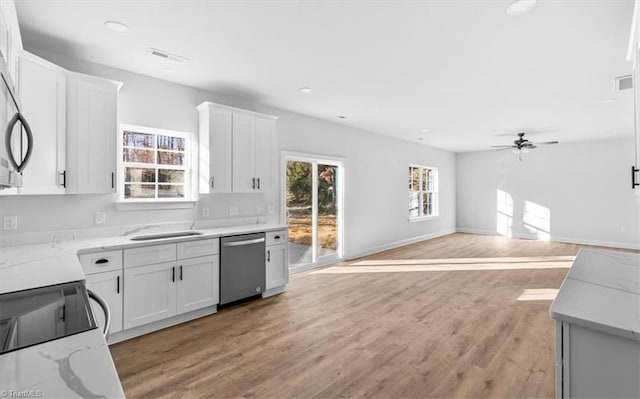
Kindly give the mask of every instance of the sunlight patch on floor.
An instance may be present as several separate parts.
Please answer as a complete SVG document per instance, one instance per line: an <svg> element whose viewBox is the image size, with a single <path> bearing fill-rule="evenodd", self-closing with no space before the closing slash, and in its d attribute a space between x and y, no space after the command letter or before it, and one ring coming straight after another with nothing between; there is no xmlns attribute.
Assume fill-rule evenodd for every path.
<svg viewBox="0 0 640 399"><path fill-rule="evenodd" d="M545 288L543 289L524 289L520 295L517 299L517 301L551 301L555 299L559 290L560 289L556 289Z"/></svg>
<svg viewBox="0 0 640 399"><path fill-rule="evenodd" d="M411 272L473 271L496 270L552 269L570 268L575 256L550 256L548 257L517 257L495 258L463 258L441 259L413 259L391 260L369 260L356 262L342 266L334 266L314 271L310 274L386 273Z"/></svg>

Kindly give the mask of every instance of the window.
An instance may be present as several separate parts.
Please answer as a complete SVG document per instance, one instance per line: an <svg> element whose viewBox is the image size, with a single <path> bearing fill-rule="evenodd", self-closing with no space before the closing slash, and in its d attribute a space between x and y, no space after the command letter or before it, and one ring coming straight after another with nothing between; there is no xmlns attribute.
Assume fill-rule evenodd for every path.
<svg viewBox="0 0 640 399"><path fill-rule="evenodd" d="M178 201L191 200L191 185L190 148L191 134L129 125L121 125L122 138L121 145L122 150L121 169L120 200L130 202L153 201Z"/></svg>
<svg viewBox="0 0 640 399"><path fill-rule="evenodd" d="M436 216L438 215L438 173L437 168L414 165L409 165L409 219L417 219Z"/></svg>

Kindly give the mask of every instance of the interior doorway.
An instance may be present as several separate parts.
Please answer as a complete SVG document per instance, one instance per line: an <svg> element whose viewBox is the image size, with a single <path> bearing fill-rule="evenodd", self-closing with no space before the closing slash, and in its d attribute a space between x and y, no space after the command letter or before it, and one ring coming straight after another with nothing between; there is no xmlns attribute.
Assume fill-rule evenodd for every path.
<svg viewBox="0 0 640 399"><path fill-rule="evenodd" d="M291 271L297 271L336 261L342 258L342 214L343 192L342 188L343 170L342 161L338 160L299 154L284 154L284 208L285 222L289 225L288 238L289 266Z"/></svg>

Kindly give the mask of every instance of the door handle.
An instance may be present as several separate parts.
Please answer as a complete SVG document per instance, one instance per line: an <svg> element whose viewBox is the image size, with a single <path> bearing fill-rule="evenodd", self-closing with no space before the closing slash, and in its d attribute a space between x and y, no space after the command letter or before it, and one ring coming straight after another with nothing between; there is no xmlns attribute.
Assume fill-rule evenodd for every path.
<svg viewBox="0 0 640 399"><path fill-rule="evenodd" d="M631 173L632 185L632 189L635 189L635 187L640 186L640 182L636 182L636 173L640 172L640 169L636 168L633 166L631 166Z"/></svg>
<svg viewBox="0 0 640 399"><path fill-rule="evenodd" d="M113 171L111 174L111 188L115 188L115 174Z"/></svg>
<svg viewBox="0 0 640 399"><path fill-rule="evenodd" d="M256 187L256 179L254 178L252 178L252 189L255 189Z"/></svg>
<svg viewBox="0 0 640 399"><path fill-rule="evenodd" d="M265 238L256 238L258 239L253 239L240 241L228 242L223 243L224 248L225 247L231 247L248 245L263 242L265 241Z"/></svg>
<svg viewBox="0 0 640 399"><path fill-rule="evenodd" d="M184 266L180 265L179 270L180 273L179 278L182 282L183 279L183 267Z"/></svg>
<svg viewBox="0 0 640 399"><path fill-rule="evenodd" d="M211 177L211 181L210 184L212 189L214 188L215 184L214 185L215 181L215 177Z"/></svg>
<svg viewBox="0 0 640 399"><path fill-rule="evenodd" d="M267 253L267 261L270 262L270 250L268 250Z"/></svg>
<svg viewBox="0 0 640 399"><path fill-rule="evenodd" d="M8 158L8 160L19 174L26 166L32 154L33 148L33 138L31 129L28 123L22 114L19 112L12 117L7 126L5 134L5 146ZM21 123L26 134L27 142L27 149L24 158L20 158L20 164L15 158L11 144L11 137L13 133L13 129L17 122ZM23 140L21 136L19 140ZM13 95L11 95L12 99Z"/></svg>
<svg viewBox="0 0 640 399"><path fill-rule="evenodd" d="M110 328L111 319L111 315L110 310L107 304L104 299L97 294L90 290L87 290L88 296L99 304L103 311L105 316L105 324L103 330L103 334L106 339Z"/></svg>
<svg viewBox="0 0 640 399"><path fill-rule="evenodd" d="M172 282L175 282L175 267L172 267Z"/></svg>
<svg viewBox="0 0 640 399"><path fill-rule="evenodd" d="M260 178L257 178L257 188L259 191L260 187Z"/></svg>
<svg viewBox="0 0 640 399"><path fill-rule="evenodd" d="M66 188L66 171L67 170L63 171L59 174L62 176L62 182L61 186L64 188Z"/></svg>
<svg viewBox="0 0 640 399"><path fill-rule="evenodd" d="M120 277L118 274L117 278L117 282L116 293L120 293Z"/></svg>

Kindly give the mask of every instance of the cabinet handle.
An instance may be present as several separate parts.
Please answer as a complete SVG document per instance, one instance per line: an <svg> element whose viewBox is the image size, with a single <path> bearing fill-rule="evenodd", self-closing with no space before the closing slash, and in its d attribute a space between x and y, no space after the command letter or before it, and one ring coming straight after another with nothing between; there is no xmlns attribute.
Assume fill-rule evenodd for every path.
<svg viewBox="0 0 640 399"><path fill-rule="evenodd" d="M211 183L211 188L213 189L215 185L214 182L215 184L215 177L211 177L211 181L210 185Z"/></svg>
<svg viewBox="0 0 640 399"><path fill-rule="evenodd" d="M631 173L632 185L632 189L635 189L635 187L640 186L640 182L636 182L635 175L636 177L636 173L640 172L640 169L636 168L633 166L631 166Z"/></svg>
<svg viewBox="0 0 640 399"><path fill-rule="evenodd" d="M62 182L61 186L64 188L66 188L66 170L60 173L61 177L62 175Z"/></svg>
<svg viewBox="0 0 640 399"><path fill-rule="evenodd" d="M120 277L118 274L117 278L117 282L116 293L120 293Z"/></svg>
<svg viewBox="0 0 640 399"><path fill-rule="evenodd" d="M175 282L175 267L172 267L172 282Z"/></svg>
<svg viewBox="0 0 640 399"><path fill-rule="evenodd" d="M109 259L103 258L99 259L98 259L93 263L98 264L104 264L109 262Z"/></svg>
<svg viewBox="0 0 640 399"><path fill-rule="evenodd" d="M115 174L113 171L111 174L111 188L115 188Z"/></svg>
<svg viewBox="0 0 640 399"><path fill-rule="evenodd" d="M281 238L279 237L281 236L278 235L274 236L275 241L276 240L279 240Z"/></svg>
<svg viewBox="0 0 640 399"><path fill-rule="evenodd" d="M256 187L256 179L254 178L252 178L252 189L255 189Z"/></svg>
<svg viewBox="0 0 640 399"><path fill-rule="evenodd" d="M260 178L257 178L257 188L259 191L260 187Z"/></svg>
<svg viewBox="0 0 640 399"><path fill-rule="evenodd" d="M270 262L270 250L268 250L267 253L267 261Z"/></svg>
<svg viewBox="0 0 640 399"><path fill-rule="evenodd" d="M180 276L179 278L182 282L183 278L183 267L184 266L180 265Z"/></svg>

